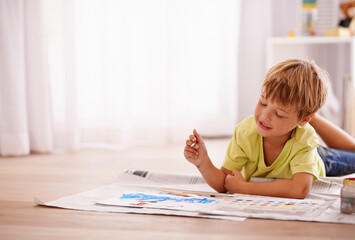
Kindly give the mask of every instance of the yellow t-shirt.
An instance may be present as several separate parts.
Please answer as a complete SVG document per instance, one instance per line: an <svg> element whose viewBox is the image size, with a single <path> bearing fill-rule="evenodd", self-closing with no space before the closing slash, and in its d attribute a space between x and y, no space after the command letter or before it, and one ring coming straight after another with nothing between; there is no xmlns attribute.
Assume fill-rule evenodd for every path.
<svg viewBox="0 0 355 240"><path fill-rule="evenodd" d="M323 161L318 154L317 149L319 142L315 131L308 123L302 127L298 126L293 131L290 138L286 143L280 154L271 166L266 166L264 161L263 144L263 138L258 134L256 125L253 115L236 126L233 137L228 147L224 161L223 167L231 171L236 170L241 171L247 181L252 177L275 178L291 179L293 174L303 172L312 174L314 180L325 176L325 169Z"/></svg>

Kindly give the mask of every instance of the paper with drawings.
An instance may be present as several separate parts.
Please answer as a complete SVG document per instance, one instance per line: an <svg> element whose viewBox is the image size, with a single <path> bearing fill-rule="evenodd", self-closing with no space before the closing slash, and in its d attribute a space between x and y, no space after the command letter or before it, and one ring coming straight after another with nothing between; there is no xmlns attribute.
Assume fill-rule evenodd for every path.
<svg viewBox="0 0 355 240"><path fill-rule="evenodd" d="M97 203L105 205L119 206L141 208L170 209L168 210L172 210L197 211L208 206L211 207L216 204L223 200L209 197L193 196L180 196L157 189L139 189L131 190L127 190L120 193L116 196L102 201L97 201Z"/></svg>
<svg viewBox="0 0 355 240"><path fill-rule="evenodd" d="M92 190L76 194L53 201L44 203L37 199L35 203L47 206L80 210L131 213L158 214L215 218L220 219L239 220L244 220L245 216L289 220L317 221L322 222L345 223L355 224L355 216L340 213L339 206L340 202L339 194L341 186L342 178L322 178L318 188L313 188L312 192L308 196L305 200L320 200L325 201L325 204L319 204L319 206L306 214L301 214L288 217L287 214L270 214L269 212L264 216L251 213L248 215L244 214L231 214L227 211L217 213L212 211L193 211L151 208L138 208L117 206L105 205L95 203L117 197L117 193L134 190L134 191L143 189L150 190L175 190L182 193L194 193L199 196L210 197L217 193L207 185L200 176L196 175L173 174L128 170L121 174L115 183L97 188ZM227 194L222 197L218 196L217 199L233 199ZM355 177L355 174L342 177ZM317 186L316 181L313 186Z"/></svg>
<svg viewBox="0 0 355 240"><path fill-rule="evenodd" d="M243 221L247 218L232 216L205 215L195 211L186 211L182 210L180 211L165 209L143 208L138 208L114 206L98 204L95 202L103 201L107 199L115 197L120 192L129 191L133 189L144 189L151 189L152 187L159 188L165 184L163 183L158 183L142 177L123 172L118 178L116 182L112 184L102 186L94 189L64 197L53 201L45 202L34 196L34 202L39 205L45 206L77 210L106 212L127 213L152 214L169 215L195 217L218 219L238 221Z"/></svg>
<svg viewBox="0 0 355 240"><path fill-rule="evenodd" d="M340 211L340 191L343 179L347 177L355 177L355 173L350 175L341 177L322 177L318 180L313 182L310 192L306 199L313 201L319 200L326 202L323 204L319 204L319 206L301 217L297 216L287 216L287 214L282 215L282 214L271 215L267 213L263 216L262 214L256 215L257 214L247 216L251 217L270 218L275 219L292 220L315 221L322 222L345 223L355 224L355 217L351 215L343 214ZM159 173L144 171L138 171L130 170L125 173L136 175L142 174L142 177L149 179L159 179ZM201 176L189 176L177 175L177 178L184 182L189 182L192 178L197 182L204 182ZM180 189L182 187L190 190L194 190L195 183L191 185L166 185L165 187ZM200 186L196 190L205 191L213 193L214 190L210 188L206 183L196 184L196 186ZM277 179L259 178L252 178L251 181L263 182L270 181L274 181ZM239 214L239 216L246 216L246 214ZM205 210L203 214L208 214ZM234 215L232 214L224 214L227 215ZM201 178L199 180L194 178ZM221 212L219 215L223 215Z"/></svg>

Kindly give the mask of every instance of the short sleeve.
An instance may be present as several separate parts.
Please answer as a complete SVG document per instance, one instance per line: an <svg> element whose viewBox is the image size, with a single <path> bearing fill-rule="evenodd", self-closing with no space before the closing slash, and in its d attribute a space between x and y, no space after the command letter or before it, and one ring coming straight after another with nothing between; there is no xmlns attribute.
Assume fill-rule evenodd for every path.
<svg viewBox="0 0 355 240"><path fill-rule="evenodd" d="M305 148L298 152L291 161L290 164L292 175L296 173L300 173L302 172L311 174L315 177L312 178L315 180L319 178L322 174L319 168L318 163L318 156L317 149L315 148L311 149L309 148Z"/></svg>
<svg viewBox="0 0 355 240"><path fill-rule="evenodd" d="M238 143L237 134L237 128L234 132L233 137L230 142L228 146L224 160L223 167L231 171L236 170L241 171L248 160L248 158L246 154Z"/></svg>

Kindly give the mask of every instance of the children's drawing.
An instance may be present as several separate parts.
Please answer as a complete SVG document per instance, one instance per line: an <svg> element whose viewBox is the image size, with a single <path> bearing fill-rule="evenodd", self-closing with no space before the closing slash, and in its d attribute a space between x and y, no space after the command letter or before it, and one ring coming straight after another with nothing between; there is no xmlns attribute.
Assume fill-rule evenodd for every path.
<svg viewBox="0 0 355 240"><path fill-rule="evenodd" d="M219 202L220 200L215 199L207 197L190 196L190 197L177 196L169 193L152 190L140 190L134 191L130 190L130 191L123 192L116 197L111 198L106 200L97 202L97 203L107 205L121 206L128 207L136 207L155 208L175 210L196 211L207 206L211 206Z"/></svg>
<svg viewBox="0 0 355 240"><path fill-rule="evenodd" d="M262 196L239 194L234 194L233 197L224 198L214 197L206 197L193 195L185 196L181 196L157 189L143 188L136 189L128 188L123 190L114 197L96 202L99 204L123 207L144 208L166 209L171 210L198 211L205 214L226 215L245 217L254 217L299 220L308 215L317 213L322 210L321 206L327 202L325 200L305 199L301 200L299 199L281 198Z"/></svg>
<svg viewBox="0 0 355 240"><path fill-rule="evenodd" d="M184 197L176 197L160 195L156 195L141 193L130 193L128 194L124 194L119 198L122 199L128 199L140 201L157 202L164 202L168 201L175 202L179 202L198 203L210 203L216 201L214 200L210 200L206 198L202 198L190 197L188 198Z"/></svg>

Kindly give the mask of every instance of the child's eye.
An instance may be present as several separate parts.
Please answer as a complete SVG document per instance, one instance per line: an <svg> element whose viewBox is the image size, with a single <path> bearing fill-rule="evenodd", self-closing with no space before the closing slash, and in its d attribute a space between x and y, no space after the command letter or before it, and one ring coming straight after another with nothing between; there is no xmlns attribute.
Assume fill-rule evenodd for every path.
<svg viewBox="0 0 355 240"><path fill-rule="evenodd" d="M279 118L284 118L284 117L280 115L276 112L275 115Z"/></svg>
<svg viewBox="0 0 355 240"><path fill-rule="evenodd" d="M260 104L260 105L264 106L268 106L266 104L260 101L259 100Z"/></svg>

